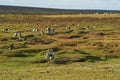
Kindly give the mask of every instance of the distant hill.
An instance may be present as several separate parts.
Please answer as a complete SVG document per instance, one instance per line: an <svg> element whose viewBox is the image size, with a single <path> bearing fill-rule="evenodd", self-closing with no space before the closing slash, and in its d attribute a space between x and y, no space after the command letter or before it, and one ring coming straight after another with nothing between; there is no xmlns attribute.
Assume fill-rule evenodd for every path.
<svg viewBox="0 0 120 80"><path fill-rule="evenodd" d="M31 7L27 7L15 6L10 6L0 5L0 13L13 13L18 14L18 13L22 14L20 13L25 14L29 14L27 13L32 14L32 13L37 14L59 14L57 13L61 14L59 13L63 14L67 13L72 14L87 13L107 13L105 12L110 13L120 13L120 10L81 10L67 9L60 9L46 8Z"/></svg>

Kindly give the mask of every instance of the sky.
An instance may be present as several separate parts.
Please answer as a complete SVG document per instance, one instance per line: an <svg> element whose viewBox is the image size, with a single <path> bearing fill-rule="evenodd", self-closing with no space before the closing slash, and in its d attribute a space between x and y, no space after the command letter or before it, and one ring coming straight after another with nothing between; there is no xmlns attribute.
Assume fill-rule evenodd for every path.
<svg viewBox="0 0 120 80"><path fill-rule="evenodd" d="M36 7L53 8L66 9L97 9L112 10L120 10L120 0L0 0L0 5L8 5L21 6Z"/></svg>

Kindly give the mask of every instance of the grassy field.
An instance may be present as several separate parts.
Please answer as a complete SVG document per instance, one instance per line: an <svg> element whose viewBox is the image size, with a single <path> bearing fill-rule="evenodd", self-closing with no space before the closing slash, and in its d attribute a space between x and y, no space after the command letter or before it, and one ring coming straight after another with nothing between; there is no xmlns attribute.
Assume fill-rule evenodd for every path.
<svg viewBox="0 0 120 80"><path fill-rule="evenodd" d="M36 14L32 15L32 14L27 15L19 14L0 14L0 30L1 28L0 35L0 80L119 80L120 72L120 14L92 14L60 15L42 15ZM48 61L44 59L47 52L48 48L50 48L55 52L55 56L54 60ZM41 35L40 32L42 30L46 33L46 28L49 26L56 29L56 33L54 35L50 35L46 34L45 35ZM14 38L14 33L18 31L22 32L23 39ZM11 50L8 49L11 43L15 43L15 49ZM36 27L40 30L37 32L32 32L32 28ZM1 30L6 28L9 28L9 31L4 32ZM24 36L28 36L27 40L23 40ZM66 29L66 26L71 28L71 30ZM86 29L88 25L89 27L90 25L90 30Z"/></svg>

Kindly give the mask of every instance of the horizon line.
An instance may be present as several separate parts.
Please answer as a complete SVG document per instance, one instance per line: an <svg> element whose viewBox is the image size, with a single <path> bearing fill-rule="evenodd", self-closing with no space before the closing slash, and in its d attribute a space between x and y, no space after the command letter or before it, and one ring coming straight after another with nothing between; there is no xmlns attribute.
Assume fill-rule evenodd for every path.
<svg viewBox="0 0 120 80"><path fill-rule="evenodd" d="M41 7L31 6L27 6L15 5L0 5L1 6L8 6L15 7L19 7L32 8L36 8L40 9L38 8L49 9L53 9L66 10L94 10L107 11L105 10L110 11L120 11L120 10L114 9L86 9L88 8L84 9L78 9L66 8L59 8L47 7Z"/></svg>

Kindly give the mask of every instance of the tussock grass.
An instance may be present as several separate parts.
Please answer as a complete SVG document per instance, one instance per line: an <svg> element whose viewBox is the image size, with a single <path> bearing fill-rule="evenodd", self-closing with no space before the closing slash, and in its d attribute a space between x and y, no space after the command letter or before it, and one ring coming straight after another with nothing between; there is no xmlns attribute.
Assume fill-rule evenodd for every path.
<svg viewBox="0 0 120 80"><path fill-rule="evenodd" d="M120 66L119 61L120 63L120 58L119 60L120 54L120 44L120 26L119 28L120 22L119 24L120 20L119 14L109 14L106 16L103 14L98 14L94 15L90 14L83 15L85 14L79 15L38 15L40 14L32 15L19 15L7 14L1 15L0 13L0 29L7 28L11 29L9 30L11 31L5 32L0 31L0 79L3 80L57 80L112 80L119 80ZM41 36L39 31L44 30L45 33L48 26L52 26L51 27L56 29L56 34L52 35L46 35L48 34ZM55 51L55 57L54 59L50 61L45 60L45 55L47 51L50 47L54 53ZM13 37L14 33L19 31L23 32L22 33L23 38L21 39L15 38ZM92 26L90 27L96 26L96 28L88 30L83 30L81 29L87 26ZM16 44L14 45L14 50L9 50L9 45L12 43ZM36 27L40 30L37 32L32 32L32 28ZM66 26L70 27L72 31L66 30ZM26 35L28 39L24 41L23 39Z"/></svg>

